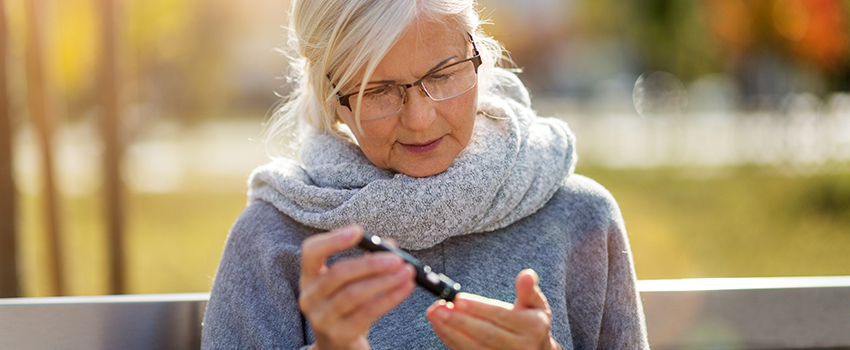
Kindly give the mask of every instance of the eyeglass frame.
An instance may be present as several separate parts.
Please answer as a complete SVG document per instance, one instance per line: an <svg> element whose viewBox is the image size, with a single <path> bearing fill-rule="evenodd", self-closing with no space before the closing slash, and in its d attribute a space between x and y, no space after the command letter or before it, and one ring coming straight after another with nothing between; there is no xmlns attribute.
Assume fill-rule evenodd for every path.
<svg viewBox="0 0 850 350"><path fill-rule="evenodd" d="M441 99L435 99L430 94L422 85L423 81L434 73L469 61L473 63L475 74L478 75L478 69L482 63L482 59L472 36L469 32L468 35L473 46L473 56L469 58L440 67L431 70L415 82L407 84L385 84L371 88L365 89L363 93L376 89L397 86L403 87L402 91L403 95L402 105L407 102L407 96L406 91L413 86L418 86L432 101L444 101L460 95L470 90L467 90L457 95ZM343 106L353 112L350 102L350 97L360 94L362 92L358 91L347 94L336 93L337 101ZM400 110L388 115L368 120L377 120L397 114Z"/></svg>

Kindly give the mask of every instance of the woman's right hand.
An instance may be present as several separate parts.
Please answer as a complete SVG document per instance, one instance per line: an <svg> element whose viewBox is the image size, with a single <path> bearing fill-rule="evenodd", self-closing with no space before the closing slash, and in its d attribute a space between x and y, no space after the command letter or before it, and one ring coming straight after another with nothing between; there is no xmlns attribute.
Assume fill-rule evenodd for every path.
<svg viewBox="0 0 850 350"><path fill-rule="evenodd" d="M300 292L298 303L300 309L312 327L316 342L309 348L318 350L341 349L370 349L367 338L370 327L374 322L406 299L414 288L414 269L397 255L389 252L369 253L359 257L339 261L330 266L326 265L328 256L355 247L362 237L362 228L357 225L353 225L326 233L314 235L305 239L302 245L301 273L299 282Z"/></svg>

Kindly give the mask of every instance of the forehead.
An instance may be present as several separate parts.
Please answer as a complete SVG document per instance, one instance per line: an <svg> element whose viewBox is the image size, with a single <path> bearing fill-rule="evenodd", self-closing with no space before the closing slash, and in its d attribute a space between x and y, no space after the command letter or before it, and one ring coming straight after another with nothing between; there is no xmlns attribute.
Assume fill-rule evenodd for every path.
<svg viewBox="0 0 850 350"><path fill-rule="evenodd" d="M389 80L398 81L421 77L442 62L450 58L454 61L466 58L468 49L466 34L455 25L445 22L426 20L416 20L405 30L399 40L389 51L380 62L370 81L381 80Z"/></svg>

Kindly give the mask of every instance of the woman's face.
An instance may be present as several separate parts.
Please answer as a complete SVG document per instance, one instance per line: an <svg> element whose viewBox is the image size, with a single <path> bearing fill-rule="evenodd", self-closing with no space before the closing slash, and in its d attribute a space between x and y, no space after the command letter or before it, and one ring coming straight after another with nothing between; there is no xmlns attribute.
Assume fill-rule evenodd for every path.
<svg viewBox="0 0 850 350"><path fill-rule="evenodd" d="M393 170L414 177L423 177L437 174L445 171L470 140L477 109L477 85L459 96L441 101L434 101L415 86L406 90L407 100L397 114L381 119L361 121L362 132L357 129L354 112L336 103L337 115L349 126L357 140L361 149L372 163L381 168ZM367 88L384 84L408 84L416 81L435 69L471 57L472 51L467 35L451 26L419 19L411 25L378 65ZM359 83L342 92L349 93L359 90Z"/></svg>

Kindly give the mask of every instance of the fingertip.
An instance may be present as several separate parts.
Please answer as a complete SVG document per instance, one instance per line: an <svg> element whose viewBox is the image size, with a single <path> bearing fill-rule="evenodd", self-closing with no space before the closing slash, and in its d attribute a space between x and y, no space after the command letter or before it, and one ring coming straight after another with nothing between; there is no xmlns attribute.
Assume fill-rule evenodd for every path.
<svg viewBox="0 0 850 350"><path fill-rule="evenodd" d="M350 224L352 225L345 226L331 232L332 237L333 236L332 240L336 242L335 244L341 247L350 248L359 243L362 238L362 234L363 230L361 226L357 224Z"/></svg>
<svg viewBox="0 0 850 350"><path fill-rule="evenodd" d="M401 300L407 299L412 293L416 286L412 279L403 283L400 288L402 297Z"/></svg>
<svg viewBox="0 0 850 350"><path fill-rule="evenodd" d="M545 296L539 286L539 278L536 272L531 269L525 269L518 274L516 282L516 288L517 298L514 304L519 306L536 308L541 307L547 307L548 303Z"/></svg>
<svg viewBox="0 0 850 350"><path fill-rule="evenodd" d="M539 276L534 269L527 269L530 275L533 277L534 283L536 286L539 282Z"/></svg>
<svg viewBox="0 0 850 350"><path fill-rule="evenodd" d="M387 243L394 247L399 247L398 243L397 242L394 238L390 237L383 237L382 239Z"/></svg>
<svg viewBox="0 0 850 350"><path fill-rule="evenodd" d="M523 292L529 289L533 289L537 285L538 279L535 271L531 269L527 269L520 271L516 278L515 285L516 290L519 294L522 290Z"/></svg>
<svg viewBox="0 0 850 350"><path fill-rule="evenodd" d="M306 262L318 266L324 263L324 259L329 255L352 247L358 243L362 234L362 226L355 224L335 229L328 232L320 233L308 237L301 243L302 259L302 264Z"/></svg>
<svg viewBox="0 0 850 350"><path fill-rule="evenodd" d="M355 223L344 227L341 230L340 235L347 240L353 240L354 238L362 235L363 229L359 224Z"/></svg>
<svg viewBox="0 0 850 350"><path fill-rule="evenodd" d="M459 310L465 310L469 307L469 303L466 297L467 293L462 293L457 294L451 303L453 304L453 307L458 309Z"/></svg>
<svg viewBox="0 0 850 350"><path fill-rule="evenodd" d="M429 306L426 310L426 316L429 315L438 307L445 305L446 301L443 299L438 299L430 305Z"/></svg>
<svg viewBox="0 0 850 350"><path fill-rule="evenodd" d="M431 305L426 312L426 318L433 324L437 324L437 325L445 323L451 316L451 311L454 310L454 304L450 301L440 299Z"/></svg>
<svg viewBox="0 0 850 350"><path fill-rule="evenodd" d="M530 276L534 285L537 285L539 282L539 277L535 270L528 268L530 269L525 269L520 272L520 276L517 277L519 278L522 276Z"/></svg>
<svg viewBox="0 0 850 350"><path fill-rule="evenodd" d="M414 266L410 264L404 264L409 273L411 283L414 283L415 286L415 284L416 270Z"/></svg>

